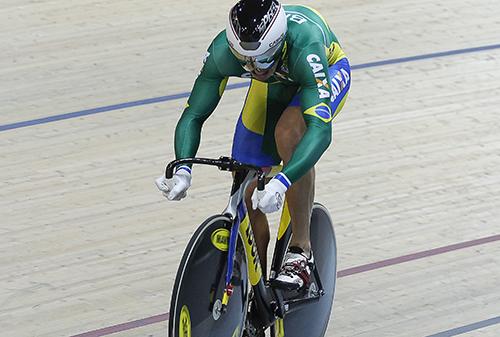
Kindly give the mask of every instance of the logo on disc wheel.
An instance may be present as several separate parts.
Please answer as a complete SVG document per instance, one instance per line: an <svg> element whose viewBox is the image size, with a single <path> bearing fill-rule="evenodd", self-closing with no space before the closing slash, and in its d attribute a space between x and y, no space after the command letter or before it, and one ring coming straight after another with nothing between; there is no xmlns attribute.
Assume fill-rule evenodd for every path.
<svg viewBox="0 0 500 337"><path fill-rule="evenodd" d="M184 305L181 310L179 324L179 336L182 337L191 337L191 324L189 311L186 305Z"/></svg>
<svg viewBox="0 0 500 337"><path fill-rule="evenodd" d="M214 246L218 249L222 251L228 251L230 234L229 230L223 228L219 228L212 233L211 237L211 241Z"/></svg>

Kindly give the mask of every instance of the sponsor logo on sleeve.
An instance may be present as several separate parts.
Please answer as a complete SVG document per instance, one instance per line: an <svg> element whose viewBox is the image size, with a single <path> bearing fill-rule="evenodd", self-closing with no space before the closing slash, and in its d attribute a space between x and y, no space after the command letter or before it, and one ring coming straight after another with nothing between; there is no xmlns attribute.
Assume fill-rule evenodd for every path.
<svg viewBox="0 0 500 337"><path fill-rule="evenodd" d="M347 85L350 79L350 75L349 74L345 69L341 68L335 75L331 77L332 88L332 92L331 101L332 103L338 97L341 92Z"/></svg>
<svg viewBox="0 0 500 337"><path fill-rule="evenodd" d="M328 83L328 79L323 65L319 56L315 54L309 54L306 58L313 72L316 79L318 89L319 99L331 98L330 87Z"/></svg>

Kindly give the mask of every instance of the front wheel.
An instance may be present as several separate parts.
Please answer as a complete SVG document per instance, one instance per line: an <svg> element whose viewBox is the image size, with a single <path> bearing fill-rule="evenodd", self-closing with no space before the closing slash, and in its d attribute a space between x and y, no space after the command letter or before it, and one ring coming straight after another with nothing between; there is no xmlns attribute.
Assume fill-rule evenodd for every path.
<svg viewBox="0 0 500 337"><path fill-rule="evenodd" d="M169 337L240 337L243 332L247 309L248 291L246 257L240 239L237 244L232 278L233 294L230 299L225 314L220 311L222 295L224 289L227 264L227 250L232 222L226 216L216 215L203 222L193 235L185 250L177 272L172 294L169 316Z"/></svg>

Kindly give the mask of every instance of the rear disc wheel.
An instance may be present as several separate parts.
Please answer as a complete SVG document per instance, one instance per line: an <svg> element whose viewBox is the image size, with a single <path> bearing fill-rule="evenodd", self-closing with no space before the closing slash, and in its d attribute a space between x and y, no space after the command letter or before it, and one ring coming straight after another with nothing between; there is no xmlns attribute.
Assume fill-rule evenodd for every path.
<svg viewBox="0 0 500 337"><path fill-rule="evenodd" d="M333 304L336 283L337 257L335 236L332 221L328 211L322 204L314 203L312 211L310 234L311 245L314 255L315 265L319 273L323 289L325 293L317 302L313 302L296 311L291 312L284 317L284 332L286 337L323 337L327 328ZM318 283L313 276L311 293L318 290Z"/></svg>

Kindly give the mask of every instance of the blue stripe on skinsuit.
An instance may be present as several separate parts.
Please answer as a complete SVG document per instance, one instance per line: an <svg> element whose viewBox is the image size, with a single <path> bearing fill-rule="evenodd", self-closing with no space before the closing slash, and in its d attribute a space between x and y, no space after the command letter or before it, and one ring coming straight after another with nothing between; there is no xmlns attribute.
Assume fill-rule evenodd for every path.
<svg viewBox="0 0 500 337"><path fill-rule="evenodd" d="M329 72L331 80L332 86L332 93L334 85L336 87L340 86L341 89L340 92L333 102L330 103L331 110L334 118L339 113L343 106L347 95L350 89L351 81L351 70L350 65L346 57L329 68ZM337 65L340 65L334 69L333 67ZM338 76L338 78L335 77Z"/></svg>
<svg viewBox="0 0 500 337"><path fill-rule="evenodd" d="M232 146L232 157L237 160L245 163L263 167L277 165L276 161L273 157L262 152L263 140L263 136L247 129L243 124L241 115L237 123Z"/></svg>

